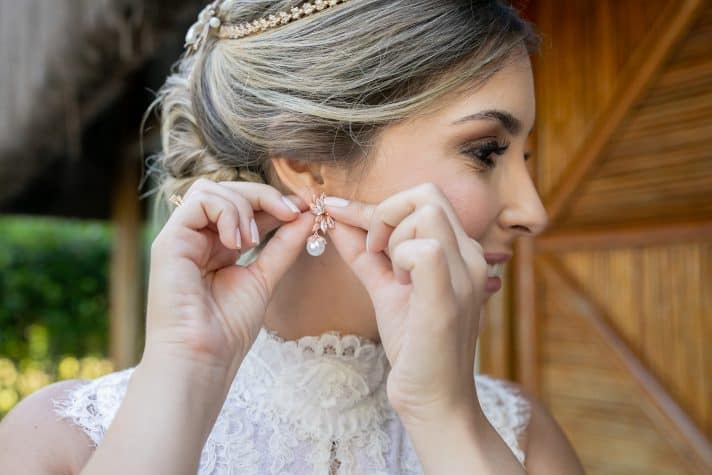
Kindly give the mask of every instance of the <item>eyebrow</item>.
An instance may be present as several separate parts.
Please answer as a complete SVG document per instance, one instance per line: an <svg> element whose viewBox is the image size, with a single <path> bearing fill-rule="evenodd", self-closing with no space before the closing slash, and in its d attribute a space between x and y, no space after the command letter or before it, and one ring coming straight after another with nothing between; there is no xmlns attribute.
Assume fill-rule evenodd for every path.
<svg viewBox="0 0 712 475"><path fill-rule="evenodd" d="M451 125L456 125L467 121L486 120L499 122L511 135L516 135L521 131L522 127L521 121L508 112L500 110L485 110L461 118L453 122Z"/></svg>

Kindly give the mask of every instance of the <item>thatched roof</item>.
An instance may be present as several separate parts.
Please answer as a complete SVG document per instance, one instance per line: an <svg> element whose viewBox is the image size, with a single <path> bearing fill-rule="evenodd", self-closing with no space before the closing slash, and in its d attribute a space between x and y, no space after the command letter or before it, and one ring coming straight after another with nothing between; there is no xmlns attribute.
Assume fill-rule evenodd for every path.
<svg viewBox="0 0 712 475"><path fill-rule="evenodd" d="M110 103L122 93L125 78L152 57L167 40L177 43L206 0L185 0L178 2L166 0L0 0L0 140L0 207L23 189L33 178L42 173L58 157L81 157L81 131Z"/></svg>

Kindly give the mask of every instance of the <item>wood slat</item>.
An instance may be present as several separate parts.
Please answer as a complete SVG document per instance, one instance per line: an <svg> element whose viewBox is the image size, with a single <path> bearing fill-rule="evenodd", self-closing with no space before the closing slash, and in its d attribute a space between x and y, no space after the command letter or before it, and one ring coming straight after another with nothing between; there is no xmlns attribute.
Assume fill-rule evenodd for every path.
<svg viewBox="0 0 712 475"><path fill-rule="evenodd" d="M621 75L620 86L610 101L597 117L596 121L575 154L573 160L545 200L552 223L556 222L573 195L592 170L601 156L601 153L629 111L642 95L668 57L679 40L686 32L689 26L696 18L697 14L706 3L702 0L687 0L679 4L670 6L668 10L662 12L659 20L634 53L629 65Z"/></svg>
<svg viewBox="0 0 712 475"><path fill-rule="evenodd" d="M611 473L626 473L691 474L704 472L694 469L686 459L679 440L669 441L654 419L655 412L639 394L637 387L616 362L613 355L579 315L578 301L538 266L542 294L542 359L541 387L542 397L572 442L589 475L607 475ZM571 343L570 337L575 337L575 343Z"/></svg>
<svg viewBox="0 0 712 475"><path fill-rule="evenodd" d="M590 328L595 331L608 348L616 357L617 362L630 374L646 398L651 401L664 417L667 422L685 444L676 446L685 456L694 462L697 467L712 471L712 444L654 375L646 367L613 328L607 323L610 319L600 305L592 301L573 276L552 258L540 256L537 260L539 268L560 292L570 294L578 315L584 318Z"/></svg>
<svg viewBox="0 0 712 475"><path fill-rule="evenodd" d="M537 1L535 22L543 37L542 54L534 59L537 89L537 154L543 158L537 165L540 189L547 195L567 165L571 163L585 135L589 132L591 123L611 99L621 78L620 72L630 60L630 52L637 48L667 5L677 2L669 0L631 0L609 1L584 0L575 2Z"/></svg>
<svg viewBox="0 0 712 475"><path fill-rule="evenodd" d="M609 249L620 248L640 247L659 244L689 242L712 241L712 219L696 221L685 221L666 223L639 224L615 226L584 227L555 231L544 235L536 241L536 247L538 251L551 252L565 252L575 250Z"/></svg>

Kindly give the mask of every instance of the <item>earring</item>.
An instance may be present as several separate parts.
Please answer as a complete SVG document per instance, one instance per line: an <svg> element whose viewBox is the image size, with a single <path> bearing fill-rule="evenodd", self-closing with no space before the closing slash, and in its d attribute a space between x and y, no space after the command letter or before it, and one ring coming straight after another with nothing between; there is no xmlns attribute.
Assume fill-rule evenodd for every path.
<svg viewBox="0 0 712 475"><path fill-rule="evenodd" d="M315 222L312 229L312 233L307 240L306 247L307 252L313 256L319 256L324 252L326 245L326 241L325 237L319 235L317 231L321 230L326 235L327 228L334 228L335 224L334 220L326 211L324 203L325 193L322 192L318 199L314 193L310 205L311 212L315 215Z"/></svg>

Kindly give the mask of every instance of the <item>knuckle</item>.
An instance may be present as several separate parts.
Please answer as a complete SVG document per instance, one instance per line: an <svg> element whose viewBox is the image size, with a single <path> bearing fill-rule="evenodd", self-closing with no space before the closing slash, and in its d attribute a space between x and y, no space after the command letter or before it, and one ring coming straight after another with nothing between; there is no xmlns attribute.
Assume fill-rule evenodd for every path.
<svg viewBox="0 0 712 475"><path fill-rule="evenodd" d="M206 181L208 181L204 178L200 177L193 181L190 185L186 193L186 197L191 194L194 194L196 191L201 189L206 186Z"/></svg>
<svg viewBox="0 0 712 475"><path fill-rule="evenodd" d="M419 191L429 196L436 194L440 194L441 191L438 185L431 181L422 183L419 187Z"/></svg>
<svg viewBox="0 0 712 475"><path fill-rule="evenodd" d="M427 203L420 207L419 212L424 220L433 222L440 221L445 217L444 211L441 206L431 203Z"/></svg>
<svg viewBox="0 0 712 475"><path fill-rule="evenodd" d="M207 203L209 200L210 202L209 197L210 197L207 192L203 189L196 189L192 194L192 199L198 202L203 203Z"/></svg>
<svg viewBox="0 0 712 475"><path fill-rule="evenodd" d="M434 239L424 239L421 244L419 252L422 258L431 262L435 262L439 260L444 260L446 256L445 251L442 245L438 240Z"/></svg>
<svg viewBox="0 0 712 475"><path fill-rule="evenodd" d="M205 188L206 187L211 186L215 183L213 181L208 179L204 177L198 177L192 185L201 189Z"/></svg>

